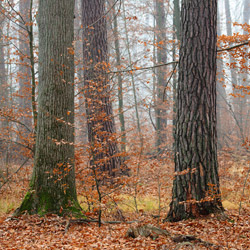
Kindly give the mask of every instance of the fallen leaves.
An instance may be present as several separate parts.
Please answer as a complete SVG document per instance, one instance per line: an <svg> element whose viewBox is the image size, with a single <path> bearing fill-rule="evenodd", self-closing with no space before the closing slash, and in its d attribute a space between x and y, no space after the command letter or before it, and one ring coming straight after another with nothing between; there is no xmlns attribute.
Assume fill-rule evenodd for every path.
<svg viewBox="0 0 250 250"><path fill-rule="evenodd" d="M100 229L96 223L76 225L72 225L66 234L65 229L67 219L59 217L54 215L43 217L24 215L22 217L8 220L3 220L6 218L0 218L0 250L20 249L31 250L42 249L86 249L91 250L106 249L110 250L115 249L156 249L160 250L169 249L188 249L191 245L186 242L174 242L174 240L164 235L159 235L158 239L153 239L140 236L134 239L126 237L126 233L130 225L126 224L121 224L103 225ZM230 220L221 221L214 217L204 218L195 220L191 220L175 223L161 223L159 227L172 233L173 234L193 235L205 242L210 242L220 247L219 249L249 249L250 227L250 213L239 217L233 214L229 214ZM207 247L200 244L191 243L198 249L218 249L214 246Z"/></svg>

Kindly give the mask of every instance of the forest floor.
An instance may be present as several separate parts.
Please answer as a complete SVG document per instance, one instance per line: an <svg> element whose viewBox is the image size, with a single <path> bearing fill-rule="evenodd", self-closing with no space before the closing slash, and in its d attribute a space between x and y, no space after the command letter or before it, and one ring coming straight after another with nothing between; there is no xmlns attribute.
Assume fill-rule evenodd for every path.
<svg viewBox="0 0 250 250"><path fill-rule="evenodd" d="M27 167L19 171L17 175L12 176L11 180L0 190L0 250L27 249L86 249L90 250L113 249L156 249L160 250L175 249L250 249L250 177L248 177L249 165L248 159L239 155L234 157L230 154L225 153L219 157L221 190L226 217L213 214L207 217L173 223L163 221L167 214L169 203L171 199L171 192L173 165L172 161L149 159L140 160L141 171L139 176L132 180L128 187L113 193L110 200L104 200L102 221L110 222L125 220L117 224L106 223L99 227L96 222L82 223L73 223L69 224L70 218L62 218L55 215L50 215L43 217L24 215L18 218L12 218L11 215L20 203L27 189L31 168ZM93 218L97 218L98 207L95 202L96 194L92 193L88 196L90 192L78 181L78 197L84 210L89 210L86 214ZM144 225L152 225L162 230L166 230L170 235L161 234L156 236L153 231L149 233L151 237L140 236L136 238L128 237L127 232L129 228L138 228ZM195 236L194 240L183 237L189 235ZM14 166L10 171L14 172L19 166ZM134 164L137 170L138 163L135 159ZM137 212L136 210L135 199L137 203Z"/></svg>

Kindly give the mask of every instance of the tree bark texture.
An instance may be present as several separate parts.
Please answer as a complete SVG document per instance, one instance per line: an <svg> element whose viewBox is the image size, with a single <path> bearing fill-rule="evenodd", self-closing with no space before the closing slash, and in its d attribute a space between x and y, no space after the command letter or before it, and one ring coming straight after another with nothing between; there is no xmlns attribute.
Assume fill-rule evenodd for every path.
<svg viewBox="0 0 250 250"><path fill-rule="evenodd" d="M91 165L97 170L100 170L100 174L108 174L109 178L121 173L122 169L122 161L117 143L116 134L112 105L112 99L108 76L107 73L109 69L108 58L107 33L107 27L105 13L105 0L82 0L83 46L84 78L85 90L84 88L88 131L89 149Z"/></svg>
<svg viewBox="0 0 250 250"><path fill-rule="evenodd" d="M166 142L167 138L166 137L167 115L166 109L168 105L164 105L164 93L166 77L165 68L160 66L157 70L157 83L156 92L157 90L156 99L156 105L155 109L156 117L156 146L159 153L161 150L161 145ZM157 59L157 63L162 64L166 63L167 59L166 46L166 16L165 11L164 0L155 0L155 13L156 25Z"/></svg>
<svg viewBox="0 0 250 250"><path fill-rule="evenodd" d="M181 25L181 43L180 52L179 75L177 94L177 107L175 149L175 175L172 194L172 201L170 205L170 210L167 219L172 221L176 221L192 217L196 217L218 211L222 211L222 207L220 195L219 184L217 154L216 115L216 70L217 14L217 0L182 0Z"/></svg>
<svg viewBox="0 0 250 250"><path fill-rule="evenodd" d="M74 161L74 55L73 43L74 35L74 0L40 0L38 13L39 35L39 56L38 117L35 159L34 168L30 188L16 214L19 214L26 210L30 213L44 214L51 213L61 214L72 213L78 214L80 210L76 195Z"/></svg>

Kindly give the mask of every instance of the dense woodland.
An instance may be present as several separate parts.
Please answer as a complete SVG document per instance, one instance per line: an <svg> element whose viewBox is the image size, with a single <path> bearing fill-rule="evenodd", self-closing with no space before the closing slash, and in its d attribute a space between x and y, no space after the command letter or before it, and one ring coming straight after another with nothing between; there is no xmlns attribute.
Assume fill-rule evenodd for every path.
<svg viewBox="0 0 250 250"><path fill-rule="evenodd" d="M250 140L250 99L249 71L250 7L249 0L40 0L0 0L0 214L0 249L213 249L250 249L250 156L249 152Z"/></svg>

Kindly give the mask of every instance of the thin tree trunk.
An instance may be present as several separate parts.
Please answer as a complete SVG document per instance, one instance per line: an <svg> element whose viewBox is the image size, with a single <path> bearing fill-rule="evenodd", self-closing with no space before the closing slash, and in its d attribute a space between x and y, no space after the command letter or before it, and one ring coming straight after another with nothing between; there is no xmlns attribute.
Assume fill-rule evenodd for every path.
<svg viewBox="0 0 250 250"><path fill-rule="evenodd" d="M34 168L30 188L21 205L14 213L18 215L23 212L27 211L32 214L40 214L55 213L60 215L65 214L80 214L80 207L77 200L75 182L74 157L74 55L73 43L74 35L74 0L41 0L39 6L38 14L39 34L39 58L38 115L36 147Z"/></svg>
<svg viewBox="0 0 250 250"><path fill-rule="evenodd" d="M134 75L132 73L131 75L131 79L132 83L133 93L135 105L135 111L137 127L137 130L139 134L140 143L140 147L142 150L143 146L143 135L142 135L140 119L138 107L137 94L135 83ZM127 50L128 54L129 64L132 70L132 58L130 45L128 33L126 17L126 12L124 1L123 2L123 6L124 20L124 24L126 40Z"/></svg>
<svg viewBox="0 0 250 250"><path fill-rule="evenodd" d="M122 152L126 152L126 136L125 121L124 114L123 95L123 82L122 75L120 74L118 74L118 92L119 112L119 116L121 132L122 133L121 140L122 144L121 145L121 150ZM115 12L113 16L114 27L113 34L114 32L115 45L116 59L117 68L119 69L121 65L121 59L120 46L118 28L117 15Z"/></svg>
<svg viewBox="0 0 250 250"><path fill-rule="evenodd" d="M241 90L241 95L245 97L240 99L240 107L241 117L240 121L242 125L242 129L245 137L246 136L248 135L247 131L249 131L248 115L249 109L247 104L249 101L249 96L242 91ZM246 54L245 71L243 75L242 76L241 81L243 86L249 87L249 65L248 58L249 50L250 49L246 48ZM243 24L245 23L249 25L250 17L250 4L249 0L244 0L243 15ZM246 35L248 34L248 31L246 31L242 32ZM245 138L242 139L245 140ZM244 120L245 118L245 122Z"/></svg>
<svg viewBox="0 0 250 250"><path fill-rule="evenodd" d="M22 111L25 115L22 117L22 121L27 127L31 129L32 125L32 121L29 117L31 113L32 107L31 102L32 104L31 97L31 80L30 65L29 56L30 58L29 40L28 33L22 28L21 27L25 27L27 30L28 30L28 26L25 26L25 24L30 22L29 13L30 4L30 0L24 0L19 2L19 11L21 16L20 21L21 25L19 29L19 47L20 53L19 80L20 108L21 106ZM22 127L23 132L27 135L28 131L23 130L23 128Z"/></svg>
<svg viewBox="0 0 250 250"><path fill-rule="evenodd" d="M108 59L107 32L107 27L105 13L105 1L101 0L82 0L82 14L83 36L83 51L85 95L88 132L89 149L91 164L96 170L100 170L102 175L103 174L107 173L110 178L120 174L123 171L127 172L123 167L123 161L120 155L117 143L115 125L113 114L112 99L107 71L109 70Z"/></svg>
<svg viewBox="0 0 250 250"><path fill-rule="evenodd" d="M34 134L36 134L37 122L37 116L36 93L36 88L35 65L34 39L33 28L33 22L34 22L32 13L33 9L33 0L25 0L20 2L20 7L19 5L20 15L20 25L26 29L20 28L20 43L19 47L20 51L20 59L21 63L20 67L19 90L21 97L20 104L24 114L22 122L29 128L33 127L32 126L32 119L29 118L31 112L32 114L33 120ZM23 132L27 134L28 130Z"/></svg>
<svg viewBox="0 0 250 250"><path fill-rule="evenodd" d="M180 52L179 75L177 94L177 102L175 164L175 175L173 186L172 201L170 205L170 210L167 219L172 221L176 221L202 215L206 215L213 212L222 211L222 207L219 186L218 166L217 157L216 112L216 65L217 33L216 18L217 20L217 0L195 0L191 1L187 0L182 0L181 29L182 34Z"/></svg>
<svg viewBox="0 0 250 250"><path fill-rule="evenodd" d="M178 44L179 46L180 36L180 4L179 0L174 0L174 6L173 25L173 31L174 29L173 39L178 41L176 41L178 45L174 44L173 49L173 61L176 61L177 59L177 51L179 51ZM174 73L173 80L173 136L175 142L175 138L176 130L175 132L176 124L176 112L177 94L178 74L178 65L173 65L173 70L176 70L176 73ZM175 148L175 144L174 142L173 148Z"/></svg>
<svg viewBox="0 0 250 250"><path fill-rule="evenodd" d="M166 134L167 120L166 104L164 104L164 96L165 90L164 92L166 78L165 69L164 67L158 67L157 71L156 104L155 103L156 123L156 147L158 152L162 151L161 145L166 142L167 138ZM156 30L157 54L157 64L162 64L166 63L167 59L166 44L166 16L165 11L164 0L155 0L155 8Z"/></svg>
<svg viewBox="0 0 250 250"><path fill-rule="evenodd" d="M9 129L9 124L8 119L4 117L4 110L8 110L10 106L9 97L9 89L7 79L7 74L5 66L5 62L4 43L4 26L5 20L4 15L1 15L0 18L0 109L1 113L0 128L3 134L7 132L7 136L9 137L10 136L8 131ZM5 159L6 166L8 171L9 155L9 143L4 143L4 140L0 140L0 151ZM0 2L0 10L3 11L2 8L2 2Z"/></svg>
<svg viewBox="0 0 250 250"><path fill-rule="evenodd" d="M223 71L223 59L217 58L217 73L218 71L217 78L217 82L216 86L217 98L217 131L218 143L218 147L221 149L224 145L224 140L223 142L224 137L223 135L225 132L225 125L223 118L225 118L225 116L227 112L227 106L225 102L226 102L227 97L225 89L223 86L225 81L221 82L222 77L223 78L224 78ZM217 17L217 32L218 36L222 36L221 35L220 14L218 10Z"/></svg>
<svg viewBox="0 0 250 250"><path fill-rule="evenodd" d="M235 115L235 117L237 120L240 127L239 129L242 130L242 121L241 102L241 97L233 97L233 107ZM225 0L224 5L225 3L226 21L226 27L228 37L233 35L232 28L233 23L232 22L230 6L230 2L229 0ZM237 94L238 90L237 91L238 82L237 75L233 67L230 71L231 73L231 79L232 87L234 94ZM233 64L235 61L232 55L230 53L229 56L230 64ZM241 137L241 133L239 133L239 137Z"/></svg>

